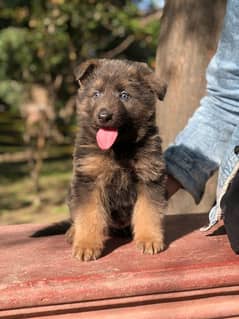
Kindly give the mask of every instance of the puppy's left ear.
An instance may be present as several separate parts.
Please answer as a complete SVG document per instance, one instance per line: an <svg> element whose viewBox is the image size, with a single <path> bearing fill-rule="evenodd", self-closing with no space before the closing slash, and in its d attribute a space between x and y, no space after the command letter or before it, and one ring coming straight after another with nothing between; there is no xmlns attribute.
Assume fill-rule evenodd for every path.
<svg viewBox="0 0 239 319"><path fill-rule="evenodd" d="M166 94L167 88L167 84L159 78L159 76L155 74L155 72L145 63L140 62L136 62L141 74L142 74L143 78L146 79L149 85L155 93L157 96L159 100L163 100Z"/></svg>
<svg viewBox="0 0 239 319"><path fill-rule="evenodd" d="M166 82L162 81L153 71L148 77L149 84L154 92L155 92L159 100L163 101L166 94L167 90L167 86Z"/></svg>

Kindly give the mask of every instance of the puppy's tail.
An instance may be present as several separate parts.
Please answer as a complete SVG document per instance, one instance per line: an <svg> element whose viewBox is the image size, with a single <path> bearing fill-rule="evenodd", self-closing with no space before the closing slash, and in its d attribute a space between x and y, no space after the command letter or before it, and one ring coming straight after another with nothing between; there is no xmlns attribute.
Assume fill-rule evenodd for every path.
<svg viewBox="0 0 239 319"><path fill-rule="evenodd" d="M72 224L72 223L71 219L67 219L50 225L43 228L33 233L30 237L38 237L51 236L56 235L65 234Z"/></svg>

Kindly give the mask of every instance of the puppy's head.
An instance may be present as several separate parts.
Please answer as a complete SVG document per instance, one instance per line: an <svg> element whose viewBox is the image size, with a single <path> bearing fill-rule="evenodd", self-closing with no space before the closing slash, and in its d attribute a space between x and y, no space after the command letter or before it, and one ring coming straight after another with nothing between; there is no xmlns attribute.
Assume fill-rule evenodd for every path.
<svg viewBox="0 0 239 319"><path fill-rule="evenodd" d="M91 130L94 130L97 142L99 147L104 150L111 148L114 143L122 141L129 142L140 140L155 123L155 107L157 98L163 100L166 90L166 85L159 80L151 69L144 63L134 62L122 60L115 60L100 59L96 60L88 60L76 68L75 75L80 87L78 93L78 100L77 107L81 123L87 123Z"/></svg>

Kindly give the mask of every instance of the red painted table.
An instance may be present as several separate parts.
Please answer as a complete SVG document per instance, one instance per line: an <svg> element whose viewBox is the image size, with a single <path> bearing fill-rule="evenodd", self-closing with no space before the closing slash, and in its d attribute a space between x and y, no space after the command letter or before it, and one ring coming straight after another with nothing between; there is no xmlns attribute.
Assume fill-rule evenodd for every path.
<svg viewBox="0 0 239 319"><path fill-rule="evenodd" d="M0 236L0 318L8 319L39 318L43 319L66 318L122 318L153 319L222 318L239 318L239 256L234 255L230 248L226 235L212 236L206 236L197 229L204 224L208 218L204 215L189 215L187 216L168 216L166 226L168 248L160 254L155 256L141 255L136 249L133 243L126 240L118 239L111 240L107 245L104 256L99 260L87 263L81 263L71 257L71 248L65 241L64 236L59 236L40 238L29 238L30 234L40 226L34 225L2 226Z"/></svg>

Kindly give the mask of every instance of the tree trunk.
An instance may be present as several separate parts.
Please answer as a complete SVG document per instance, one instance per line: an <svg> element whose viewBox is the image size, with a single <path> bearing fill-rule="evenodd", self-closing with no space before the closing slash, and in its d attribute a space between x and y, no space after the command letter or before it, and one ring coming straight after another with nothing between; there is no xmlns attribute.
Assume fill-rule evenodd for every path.
<svg viewBox="0 0 239 319"><path fill-rule="evenodd" d="M205 71L208 64L216 49L224 17L226 0L212 0L214 1L202 0L198 1L192 0L167 0L161 22L161 30L160 34L156 60L156 71L168 84L168 91L164 102L159 109L157 118L163 140L163 147L165 148L172 142L179 131L186 125L187 121L199 104L200 99L205 93ZM215 177L208 183L204 198L199 206L195 206L194 202L190 196L181 191L171 199L168 211L172 213L201 212L209 210L215 199Z"/></svg>

